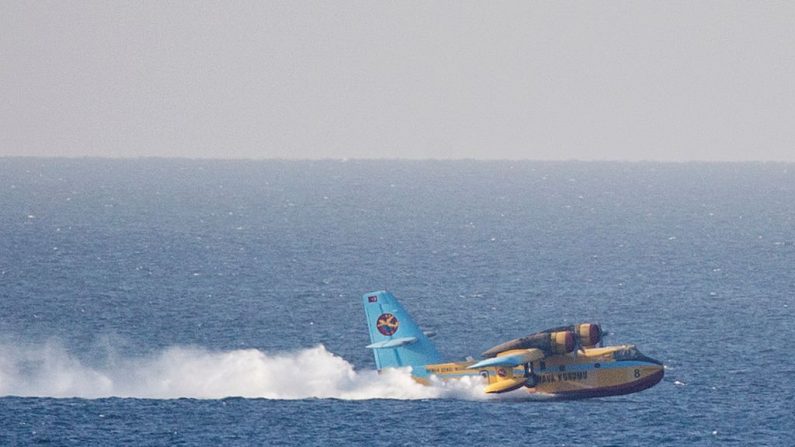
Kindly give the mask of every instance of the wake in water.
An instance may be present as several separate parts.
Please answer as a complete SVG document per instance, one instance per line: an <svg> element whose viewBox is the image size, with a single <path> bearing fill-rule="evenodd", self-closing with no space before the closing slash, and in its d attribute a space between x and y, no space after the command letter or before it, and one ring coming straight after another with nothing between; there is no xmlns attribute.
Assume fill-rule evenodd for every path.
<svg viewBox="0 0 795 447"><path fill-rule="evenodd" d="M423 399L436 398L485 399L482 382L479 377L443 382L434 380L432 386L425 386L413 381L408 368L385 370L380 374L373 370L356 371L350 363L321 346L271 355L255 349L224 351L209 351L201 348L171 347L149 357L116 361L99 368L87 366L58 345L50 344L28 348L0 344L0 396L63 397L97 398L110 397L126 397L162 399L185 398L213 399L236 396L251 398L285 399L332 398L351 400L362 399Z"/></svg>

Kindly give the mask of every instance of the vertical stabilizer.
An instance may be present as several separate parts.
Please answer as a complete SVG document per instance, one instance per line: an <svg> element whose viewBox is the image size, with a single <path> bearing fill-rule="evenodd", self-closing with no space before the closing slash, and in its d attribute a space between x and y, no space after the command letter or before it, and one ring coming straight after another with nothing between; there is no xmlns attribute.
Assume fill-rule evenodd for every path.
<svg viewBox="0 0 795 447"><path fill-rule="evenodd" d="M375 291L363 295L363 300L370 336L371 344L367 347L373 350L378 370L391 367L418 366L442 362L442 358L433 344L392 294L386 291Z"/></svg>

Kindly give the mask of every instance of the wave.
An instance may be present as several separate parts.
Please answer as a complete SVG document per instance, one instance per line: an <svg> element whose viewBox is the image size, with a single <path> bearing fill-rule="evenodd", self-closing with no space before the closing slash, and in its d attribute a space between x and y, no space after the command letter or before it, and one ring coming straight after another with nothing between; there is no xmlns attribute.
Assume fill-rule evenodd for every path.
<svg viewBox="0 0 795 447"><path fill-rule="evenodd" d="M483 384L479 376L443 382L433 378L431 386L419 384L412 379L408 368L384 370L380 373L372 370L357 371L348 361L330 352L322 345L289 352L270 354L254 349L215 351L193 347L170 347L145 357L110 360L100 367L88 366L57 343L48 343L39 346L27 347L0 344L0 396L101 398L116 397L165 399L185 398L216 399L229 397L280 399L332 398L349 400L370 399L427 399L444 398L481 400L488 397L482 392Z"/></svg>

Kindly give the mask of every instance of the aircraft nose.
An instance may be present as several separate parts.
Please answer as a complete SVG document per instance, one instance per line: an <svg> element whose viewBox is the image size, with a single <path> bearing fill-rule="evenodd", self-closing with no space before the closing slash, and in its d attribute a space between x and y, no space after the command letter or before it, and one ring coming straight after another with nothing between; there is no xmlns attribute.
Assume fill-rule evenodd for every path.
<svg viewBox="0 0 795 447"><path fill-rule="evenodd" d="M665 369L663 364L661 363L663 362L654 362L656 366L655 369L655 373L653 374L659 374L660 381L663 378Z"/></svg>
<svg viewBox="0 0 795 447"><path fill-rule="evenodd" d="M664 366L662 362L653 358L643 355L639 360L651 363L660 366L661 368Z"/></svg>
<svg viewBox="0 0 795 447"><path fill-rule="evenodd" d="M649 366L654 368L652 372L651 372L650 376L654 381L652 385L657 383L662 380L665 373L664 370L664 364L660 361L650 357L643 355L641 360L650 364Z"/></svg>

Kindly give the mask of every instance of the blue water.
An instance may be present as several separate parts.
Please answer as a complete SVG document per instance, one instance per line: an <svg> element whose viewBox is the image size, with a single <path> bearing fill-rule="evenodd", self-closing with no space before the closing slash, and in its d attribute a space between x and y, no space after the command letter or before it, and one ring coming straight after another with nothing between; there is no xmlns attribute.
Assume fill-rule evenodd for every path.
<svg viewBox="0 0 795 447"><path fill-rule="evenodd" d="M688 164L564 162L248 161L42 159L0 158L0 396L0 445L53 444L258 445L298 444L431 445L487 444L608 445L792 445L795 434L792 342L795 338L795 166L791 164ZM479 401L452 392L433 395L376 376L359 295L382 288L393 290L420 324L439 333L434 342L451 358L474 355L500 342L555 325L596 320L612 333L609 343L636 343L643 353L667 363L666 378L654 388L627 396L568 402Z"/></svg>

